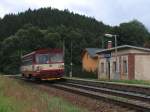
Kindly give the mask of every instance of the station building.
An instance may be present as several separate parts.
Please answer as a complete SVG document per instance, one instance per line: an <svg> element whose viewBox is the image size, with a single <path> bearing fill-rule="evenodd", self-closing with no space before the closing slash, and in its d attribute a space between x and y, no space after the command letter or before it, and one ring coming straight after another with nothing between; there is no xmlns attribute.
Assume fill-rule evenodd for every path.
<svg viewBox="0 0 150 112"><path fill-rule="evenodd" d="M119 46L115 48L115 47L102 50L97 50L98 58L97 68L98 70L98 78L101 79L121 80L150 80L150 49L146 48L138 47L127 45L122 45L124 46Z"/></svg>
<svg viewBox="0 0 150 112"><path fill-rule="evenodd" d="M82 53L81 58L82 56L82 69L83 71L97 73L97 69L98 59L98 54L96 54L96 51L99 51L103 49L95 48L85 48Z"/></svg>

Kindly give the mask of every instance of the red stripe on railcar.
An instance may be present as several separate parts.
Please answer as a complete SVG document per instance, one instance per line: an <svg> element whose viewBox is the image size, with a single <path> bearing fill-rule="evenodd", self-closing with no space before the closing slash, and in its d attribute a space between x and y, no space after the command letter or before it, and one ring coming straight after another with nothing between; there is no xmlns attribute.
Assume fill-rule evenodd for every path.
<svg viewBox="0 0 150 112"><path fill-rule="evenodd" d="M42 70L38 72L34 72L33 76L36 77L40 78L41 79L42 79L45 78L43 79L48 78L55 78L62 77L64 74L64 69L54 70L55 69L51 70Z"/></svg>

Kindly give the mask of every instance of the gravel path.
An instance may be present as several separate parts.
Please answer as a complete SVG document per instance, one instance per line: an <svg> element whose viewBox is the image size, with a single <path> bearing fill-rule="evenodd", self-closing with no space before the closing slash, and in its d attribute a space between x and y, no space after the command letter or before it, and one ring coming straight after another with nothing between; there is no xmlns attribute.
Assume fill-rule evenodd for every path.
<svg viewBox="0 0 150 112"><path fill-rule="evenodd" d="M109 103L98 100L96 100L80 95L79 95L72 93L62 90L51 87L46 86L38 84L36 85L35 86L39 89L45 91L49 94L55 96L57 96L63 98L68 101L72 103L74 105L78 106L80 108L86 108L86 109L90 111L88 112L136 112L133 110L125 108Z"/></svg>

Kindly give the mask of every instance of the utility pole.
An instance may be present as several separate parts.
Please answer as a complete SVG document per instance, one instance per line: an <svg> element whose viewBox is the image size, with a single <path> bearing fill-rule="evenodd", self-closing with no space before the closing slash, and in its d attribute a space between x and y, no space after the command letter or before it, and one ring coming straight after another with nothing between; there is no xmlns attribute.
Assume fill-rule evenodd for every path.
<svg viewBox="0 0 150 112"><path fill-rule="evenodd" d="M65 64L65 40L63 38L63 55L64 67L64 71L65 69L64 75L66 75L66 71L65 67L66 69Z"/></svg>
<svg viewBox="0 0 150 112"><path fill-rule="evenodd" d="M101 37L101 41L102 45L101 46L103 50L104 48L104 38Z"/></svg>
<svg viewBox="0 0 150 112"><path fill-rule="evenodd" d="M70 53L71 57L70 68L71 66L70 73L70 77L72 77L72 64L73 66L72 61L72 39L71 41L71 55Z"/></svg>
<svg viewBox="0 0 150 112"><path fill-rule="evenodd" d="M65 40L63 40L63 57L65 60Z"/></svg>
<svg viewBox="0 0 150 112"><path fill-rule="evenodd" d="M117 51L117 35L107 34L104 35L107 37L112 37L110 38L114 37L115 39L115 54L116 66L116 75L117 77L119 72L118 69L118 64L119 66L117 59L118 54Z"/></svg>

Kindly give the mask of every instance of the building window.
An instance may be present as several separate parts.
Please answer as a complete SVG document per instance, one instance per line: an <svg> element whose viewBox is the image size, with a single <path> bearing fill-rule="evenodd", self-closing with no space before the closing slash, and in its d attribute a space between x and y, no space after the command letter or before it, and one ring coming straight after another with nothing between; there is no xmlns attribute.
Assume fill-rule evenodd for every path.
<svg viewBox="0 0 150 112"><path fill-rule="evenodd" d="M112 69L115 74L117 70L117 66L115 60L113 63L113 68Z"/></svg>
<svg viewBox="0 0 150 112"><path fill-rule="evenodd" d="M104 63L101 63L101 73L104 73Z"/></svg>
<svg viewBox="0 0 150 112"><path fill-rule="evenodd" d="M127 65L127 61L125 59L123 62L123 72L126 73L128 72Z"/></svg>

